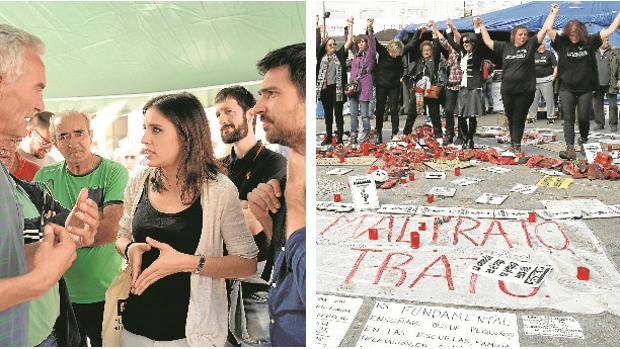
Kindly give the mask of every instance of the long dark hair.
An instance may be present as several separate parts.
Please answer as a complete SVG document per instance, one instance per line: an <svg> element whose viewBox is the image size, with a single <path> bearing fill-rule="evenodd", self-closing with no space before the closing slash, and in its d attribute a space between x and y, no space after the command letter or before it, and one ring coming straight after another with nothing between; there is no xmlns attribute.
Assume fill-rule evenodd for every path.
<svg viewBox="0 0 620 349"><path fill-rule="evenodd" d="M562 35L564 35L567 37L570 35L571 31L575 30L576 31L579 38L579 42L584 43L586 43L588 38L588 32L585 25L581 22L577 20L571 20L564 26L562 31Z"/></svg>
<svg viewBox="0 0 620 349"><path fill-rule="evenodd" d="M152 99L146 103L143 109L143 115L149 108L155 108L176 126L177 134L180 140L183 157L178 165L176 179L181 184L181 202L186 205L190 204L200 193L203 182L207 180L215 180L218 172L222 172L221 166L215 158L211 140L211 134L208 120L201 102L193 94L183 92L181 93L161 95ZM154 191L160 191L166 190L166 179L162 168L157 168L154 175L150 180Z"/></svg>

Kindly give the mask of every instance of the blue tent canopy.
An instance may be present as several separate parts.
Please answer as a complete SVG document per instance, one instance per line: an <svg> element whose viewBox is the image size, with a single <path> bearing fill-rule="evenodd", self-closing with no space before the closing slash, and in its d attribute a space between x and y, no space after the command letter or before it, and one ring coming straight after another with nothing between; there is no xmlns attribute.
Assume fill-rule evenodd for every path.
<svg viewBox="0 0 620 349"><path fill-rule="evenodd" d="M538 31L543 25L553 3L557 3L561 6L554 25L555 30L561 28L569 21L575 19L584 23L591 34L607 27L612 23L620 8L620 1L534 1L531 2L478 16L482 19L489 32L510 32L516 25L524 25L531 31ZM473 31L472 16L453 20L454 25L461 31ZM409 25L397 34L396 38L401 39L406 32L411 33L415 32L419 26L419 25ZM611 46L620 47L620 32L618 29L610 38ZM446 29L446 21L437 22L438 29L442 30Z"/></svg>

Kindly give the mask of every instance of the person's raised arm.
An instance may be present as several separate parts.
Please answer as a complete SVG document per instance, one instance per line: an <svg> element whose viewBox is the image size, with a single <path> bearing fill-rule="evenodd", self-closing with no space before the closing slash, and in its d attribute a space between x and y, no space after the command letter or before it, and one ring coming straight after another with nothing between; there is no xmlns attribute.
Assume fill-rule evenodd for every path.
<svg viewBox="0 0 620 349"><path fill-rule="evenodd" d="M319 17L317 14L316 19L316 41L317 59L319 59L325 52L325 48L322 44L321 34L319 24Z"/></svg>
<svg viewBox="0 0 620 349"><path fill-rule="evenodd" d="M347 27L345 28L346 40L344 46L345 50L349 50L352 45L353 41L353 18L352 16L348 18L347 23Z"/></svg>
<svg viewBox="0 0 620 349"><path fill-rule="evenodd" d="M473 20L474 30L479 29L482 36L482 39L485 44L490 50L494 50L494 43L489 34L485 26L482 21L479 17L475 17Z"/></svg>
<svg viewBox="0 0 620 349"><path fill-rule="evenodd" d="M550 11L542 27L537 34L538 43L542 43L546 34L549 30L552 30L557 14L559 10L559 5L554 3L551 7Z"/></svg>
<svg viewBox="0 0 620 349"><path fill-rule="evenodd" d="M373 17L366 20L368 21L367 22L368 42L368 58L366 59L370 59L374 60L375 58L376 48L376 44L373 25L374 21Z"/></svg>
<svg viewBox="0 0 620 349"><path fill-rule="evenodd" d="M601 40L605 40L604 39L609 37L618 28L620 24L620 11L616 16L614 20L610 25L609 27L605 29L600 31Z"/></svg>

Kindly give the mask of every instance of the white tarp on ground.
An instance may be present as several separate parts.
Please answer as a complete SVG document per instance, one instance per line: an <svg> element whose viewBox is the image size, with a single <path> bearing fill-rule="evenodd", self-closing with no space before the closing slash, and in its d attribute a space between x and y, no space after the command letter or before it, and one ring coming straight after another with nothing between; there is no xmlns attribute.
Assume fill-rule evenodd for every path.
<svg viewBox="0 0 620 349"><path fill-rule="evenodd" d="M569 312L588 313L609 312L620 315L620 303L617 299L620 292L620 276L599 242L584 222L577 220L547 221L539 220L532 224L524 220L496 220L465 217L431 217L350 213L342 214L317 212L317 251L318 269L317 292L338 292L344 294L381 297L406 300L520 309L545 307ZM550 265L553 269L540 288L533 288L477 276L469 272L470 264L484 253L542 265ZM410 232L418 229L420 221L426 222L427 231L420 231L420 249L411 249L409 240ZM578 265L590 268L590 281L581 281L576 278ZM380 238L376 241L369 241L367 232L370 227L378 228Z"/></svg>

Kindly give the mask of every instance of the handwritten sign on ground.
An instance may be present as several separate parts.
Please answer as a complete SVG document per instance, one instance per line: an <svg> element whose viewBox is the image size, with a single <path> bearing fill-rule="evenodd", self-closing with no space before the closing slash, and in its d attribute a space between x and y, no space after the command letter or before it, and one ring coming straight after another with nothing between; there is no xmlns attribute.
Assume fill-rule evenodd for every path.
<svg viewBox="0 0 620 349"><path fill-rule="evenodd" d="M445 172L436 172L428 171L426 172L425 173L425 178L428 179L445 179L446 177L446 176Z"/></svg>
<svg viewBox="0 0 620 349"><path fill-rule="evenodd" d="M317 210L325 211L342 212L350 212L354 210L354 205L350 203L333 202L323 201L317 201L317 207L316 205Z"/></svg>
<svg viewBox="0 0 620 349"><path fill-rule="evenodd" d="M500 205L501 204L506 200L508 196L507 195L503 195L490 193L484 193L476 199L475 203Z"/></svg>
<svg viewBox="0 0 620 349"><path fill-rule="evenodd" d="M578 199L574 200L541 200L541 203L545 206L548 211L556 211L560 212L564 211L569 212L575 212L580 217L584 219L607 218L620 217L620 212L613 206L609 206L596 199Z"/></svg>
<svg viewBox="0 0 620 349"><path fill-rule="evenodd" d="M438 307L381 302L377 302L364 328L356 346L385 347L479 347L485 346L496 347L519 347L517 320L514 314L507 313L478 311Z"/></svg>
<svg viewBox="0 0 620 349"><path fill-rule="evenodd" d="M456 188L442 187L433 187L429 190L428 194L431 194L437 196L452 197L454 196L456 192Z"/></svg>
<svg viewBox="0 0 620 349"><path fill-rule="evenodd" d="M378 159L375 157L349 157L345 158L345 162L340 164L339 157L333 158L316 158L316 166L370 166Z"/></svg>
<svg viewBox="0 0 620 349"><path fill-rule="evenodd" d="M482 181L483 181L483 179L471 177L464 177L460 178L450 181L450 183L462 186L468 186L472 184L478 183Z"/></svg>
<svg viewBox="0 0 620 349"><path fill-rule="evenodd" d="M503 174L512 171L511 169L506 168L498 166L489 166L481 169L483 170L497 174Z"/></svg>
<svg viewBox="0 0 620 349"><path fill-rule="evenodd" d="M535 171L542 173L546 175L555 176L568 176L565 173L550 169L538 169Z"/></svg>
<svg viewBox="0 0 620 349"><path fill-rule="evenodd" d="M571 178L567 178L559 176L555 176L545 175L538 181L536 185L540 187L556 188L565 189L572 183L573 179Z"/></svg>
<svg viewBox="0 0 620 349"><path fill-rule="evenodd" d="M343 175L348 173L352 171L352 169L348 168L335 168L325 173L328 175Z"/></svg>
<svg viewBox="0 0 620 349"><path fill-rule="evenodd" d="M584 339L583 331L578 321L572 317L559 317L537 316L523 315L522 318L523 322L524 332L526 335L535 336L533 335L542 336Z"/></svg>
<svg viewBox="0 0 620 349"><path fill-rule="evenodd" d="M388 204L384 204L380 206L380 207L377 211L378 213L387 214L415 214L417 210L417 206L409 205L398 205Z"/></svg>
<svg viewBox="0 0 620 349"><path fill-rule="evenodd" d="M423 163L435 171L452 171L455 167L466 168L472 166L469 162L461 162L458 158L453 160L443 159L438 159L433 162L429 161Z"/></svg>
<svg viewBox="0 0 620 349"><path fill-rule="evenodd" d="M602 152L602 148L600 143L586 143L588 144L583 144L583 146L586 158L588 164L593 164L596 156L596 153L601 152Z"/></svg>
<svg viewBox="0 0 620 349"><path fill-rule="evenodd" d="M511 189L508 190L511 192L516 192L524 194L530 194L534 193L537 189L538 187L534 185L519 184L515 184Z"/></svg>
<svg viewBox="0 0 620 349"><path fill-rule="evenodd" d="M416 215L389 215L366 212L339 214L327 212L317 212L317 292L336 292L351 295L380 297L413 301L509 308L514 309L549 308L578 313L597 313L606 310L614 314L620 314L620 303L616 300L620 291L620 275L597 239L582 220L537 220L531 224L526 217L504 220L442 215L419 216L427 206L419 206ZM469 267L483 254L540 265L550 265L553 269L540 287L530 287L482 277L470 272ZM587 265L590 270L590 281L576 280L576 270L579 265ZM412 231L420 232L420 247L412 250L409 238ZM378 229L378 240L368 240L368 228ZM419 222L426 222L427 230L419 231Z"/></svg>
<svg viewBox="0 0 620 349"><path fill-rule="evenodd" d="M497 257L488 254L484 254L470 266L470 272L478 275L508 282L520 284L532 287L539 287L552 270L551 266L545 265L540 265Z"/></svg>
<svg viewBox="0 0 620 349"><path fill-rule="evenodd" d="M343 338L354 319L359 309L363 302L362 298L352 298L318 294L316 298L316 342L319 346L326 347L338 347Z"/></svg>

